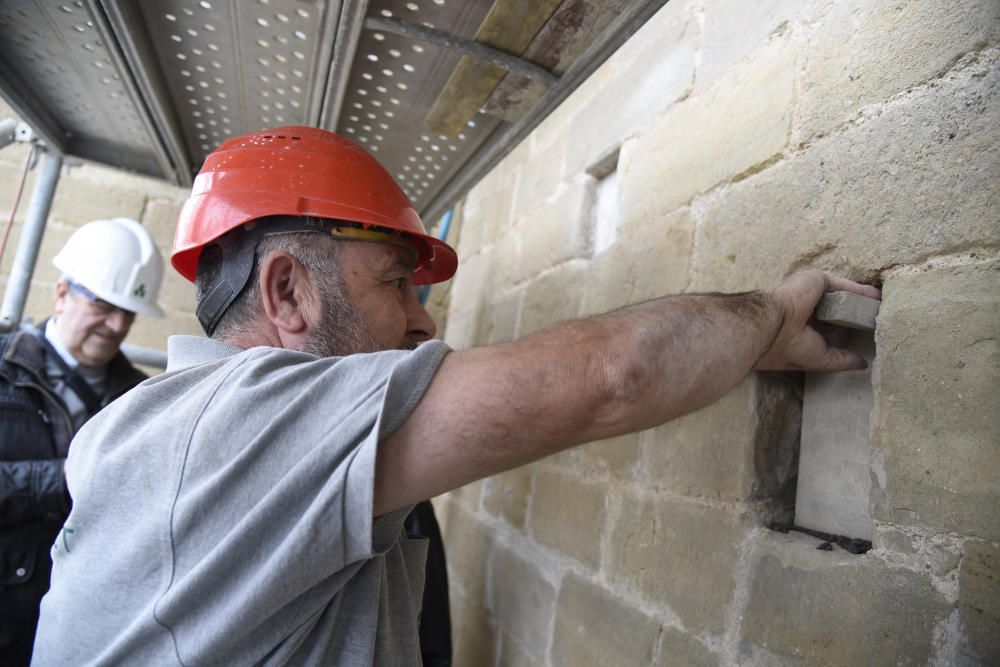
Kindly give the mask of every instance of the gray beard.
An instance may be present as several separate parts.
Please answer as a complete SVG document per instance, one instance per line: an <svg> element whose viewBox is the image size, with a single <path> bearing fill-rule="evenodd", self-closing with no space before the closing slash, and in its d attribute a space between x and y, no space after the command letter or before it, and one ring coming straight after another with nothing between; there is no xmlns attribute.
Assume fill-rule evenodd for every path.
<svg viewBox="0 0 1000 667"><path fill-rule="evenodd" d="M351 354L381 351L385 348L374 340L362 315L346 296L336 273L325 273L317 276L317 283L322 298L320 319L308 341L302 346L301 350L321 357L346 356Z"/></svg>

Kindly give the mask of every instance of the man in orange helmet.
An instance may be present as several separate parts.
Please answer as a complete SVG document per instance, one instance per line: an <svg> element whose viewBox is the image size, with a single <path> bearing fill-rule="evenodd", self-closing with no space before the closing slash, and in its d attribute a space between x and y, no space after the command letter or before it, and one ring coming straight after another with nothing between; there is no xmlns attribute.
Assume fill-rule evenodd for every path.
<svg viewBox="0 0 1000 667"><path fill-rule="evenodd" d="M418 629L426 544L403 531L404 518L414 504L475 480L582 443L654 426L712 403L740 382L751 369L846 369L863 367L862 358L831 347L806 323L824 290L847 290L878 297L878 290L816 272L798 274L771 292L668 297L563 325L508 344L457 351L434 339L434 324L414 296L412 285L448 279L456 268L455 252L428 234L394 180L364 150L329 132L294 126L228 140L207 159L179 221L172 264L198 286L198 317L212 338L172 337L167 373L140 386L90 423L74 444L66 472L75 507L54 549L53 589L43 602L35 665L93 662L97 664L419 664Z"/></svg>

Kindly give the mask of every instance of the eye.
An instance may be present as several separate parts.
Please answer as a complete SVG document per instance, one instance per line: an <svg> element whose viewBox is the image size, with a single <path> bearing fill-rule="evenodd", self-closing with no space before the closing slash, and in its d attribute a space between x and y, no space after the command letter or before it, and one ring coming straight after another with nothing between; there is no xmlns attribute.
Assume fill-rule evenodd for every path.
<svg viewBox="0 0 1000 667"><path fill-rule="evenodd" d="M389 282L393 285L401 292L405 284L405 278L400 277Z"/></svg>

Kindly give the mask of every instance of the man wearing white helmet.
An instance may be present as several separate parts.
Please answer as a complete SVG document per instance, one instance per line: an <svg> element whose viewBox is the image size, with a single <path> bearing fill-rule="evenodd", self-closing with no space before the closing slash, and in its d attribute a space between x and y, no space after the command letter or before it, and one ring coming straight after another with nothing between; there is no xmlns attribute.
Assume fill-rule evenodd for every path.
<svg viewBox="0 0 1000 667"><path fill-rule="evenodd" d="M121 218L91 222L76 230L52 262L63 273L55 288L54 315L36 328L28 326L0 338L0 665L29 664L40 600L48 588L51 565L49 550L68 513L70 503L62 472L70 441L82 424L111 401L147 377L127 361L119 349L137 314L163 316L156 302L164 264L148 232L135 220Z"/></svg>

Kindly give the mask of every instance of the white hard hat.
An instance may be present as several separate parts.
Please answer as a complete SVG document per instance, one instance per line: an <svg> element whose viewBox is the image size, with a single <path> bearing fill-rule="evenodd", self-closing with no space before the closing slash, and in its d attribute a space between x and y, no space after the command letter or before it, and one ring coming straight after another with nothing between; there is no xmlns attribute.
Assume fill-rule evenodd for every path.
<svg viewBox="0 0 1000 667"><path fill-rule="evenodd" d="M102 299L120 308L140 314L162 317L163 312L156 302L162 280L164 263L160 254L147 230L137 221L125 217L90 222L75 230L62 249L53 259L53 264L61 271Z"/></svg>

